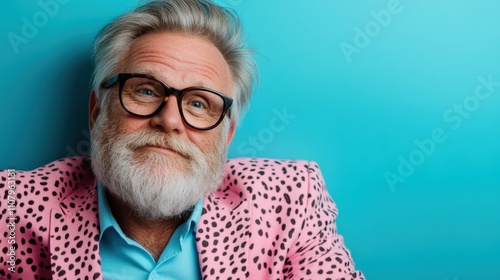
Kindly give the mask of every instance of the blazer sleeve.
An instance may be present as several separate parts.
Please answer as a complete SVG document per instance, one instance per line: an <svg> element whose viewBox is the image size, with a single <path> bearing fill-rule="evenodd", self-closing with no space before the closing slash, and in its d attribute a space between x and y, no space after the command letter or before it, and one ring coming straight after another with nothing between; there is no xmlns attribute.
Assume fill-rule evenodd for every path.
<svg viewBox="0 0 500 280"><path fill-rule="evenodd" d="M284 279L309 279L316 280L321 279L344 280L364 280L365 278L361 272L356 270L350 252L344 244L343 237L338 233L335 220L338 212L335 204L327 191L322 175L317 164L311 161L308 167L309 181L306 207L304 215L305 218L302 222L300 234L288 253L284 268Z"/></svg>

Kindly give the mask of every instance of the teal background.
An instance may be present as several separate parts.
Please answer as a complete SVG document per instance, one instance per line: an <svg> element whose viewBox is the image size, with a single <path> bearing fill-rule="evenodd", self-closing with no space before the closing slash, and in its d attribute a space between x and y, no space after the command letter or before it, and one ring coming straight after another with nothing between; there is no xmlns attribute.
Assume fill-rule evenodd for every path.
<svg viewBox="0 0 500 280"><path fill-rule="evenodd" d="M230 149L230 157L250 156L315 160L320 164L330 192L341 212L336 223L358 266L369 279L394 280L500 280L500 86L490 87L491 93L482 88L482 100L473 97L482 77L500 83L500 2L491 0L447 0L299 1L219 0L221 4L235 9L241 16L249 42L256 49L261 78L255 93L251 109L238 130ZM136 6L138 1L60 0L59 9L44 22L43 10L38 1L12 1L4 3L0 15L1 94L0 113L0 168L31 169L61 157L87 153L89 146L87 124L87 102L89 90L91 44L96 32L113 17ZM40 27L16 49L9 39L8 33L22 35L23 17L32 22L37 14ZM346 56L341 47L348 44L357 50ZM467 109L461 114L452 110L464 102ZM426 152L417 145L416 140L427 144ZM429 142L435 129L442 135ZM380 14L391 15L380 20ZM385 179L388 173L395 181Z"/></svg>

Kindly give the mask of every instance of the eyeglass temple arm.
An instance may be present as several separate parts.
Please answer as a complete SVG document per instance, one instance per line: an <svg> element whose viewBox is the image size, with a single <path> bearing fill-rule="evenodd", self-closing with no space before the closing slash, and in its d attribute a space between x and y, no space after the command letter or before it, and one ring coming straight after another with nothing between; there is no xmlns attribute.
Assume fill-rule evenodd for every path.
<svg viewBox="0 0 500 280"><path fill-rule="evenodd" d="M118 82L119 76L117 75L113 77L102 83L101 86L103 88L108 88L112 86L116 83Z"/></svg>

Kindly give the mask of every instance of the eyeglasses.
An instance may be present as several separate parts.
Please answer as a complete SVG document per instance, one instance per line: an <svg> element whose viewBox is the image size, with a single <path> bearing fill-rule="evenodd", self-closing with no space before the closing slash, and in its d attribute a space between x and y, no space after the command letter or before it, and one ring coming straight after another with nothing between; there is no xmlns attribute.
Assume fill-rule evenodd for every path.
<svg viewBox="0 0 500 280"><path fill-rule="evenodd" d="M121 73L114 76L101 84L101 87L105 89L110 88L118 83L119 85L119 96L122 107L130 114L138 117L149 118L155 115L161 111L167 102L171 94L177 94L179 112L184 122L191 127L200 130L209 130L214 128L219 125L230 108L232 104L233 100L219 92L203 87L191 87L180 90L170 87L161 81L151 76L144 74Z"/></svg>

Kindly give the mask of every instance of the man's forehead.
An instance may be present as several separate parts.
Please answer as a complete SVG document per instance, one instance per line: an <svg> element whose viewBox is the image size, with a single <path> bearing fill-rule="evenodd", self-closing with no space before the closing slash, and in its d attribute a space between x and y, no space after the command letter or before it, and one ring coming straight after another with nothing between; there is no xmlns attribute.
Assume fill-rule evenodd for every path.
<svg viewBox="0 0 500 280"><path fill-rule="evenodd" d="M127 69L129 73L130 72L131 72L139 74L143 74L151 76L161 81L169 86L168 82L163 80L162 77L168 76L168 73L160 69L159 69L152 67L142 66L137 68L131 69ZM198 79L194 76L190 79L190 83L192 86L209 87L207 88L213 87L213 85L208 83L205 81Z"/></svg>
<svg viewBox="0 0 500 280"><path fill-rule="evenodd" d="M145 34L134 40L124 55L119 67L121 72L129 72L145 74L152 76L162 81L167 84L173 82L169 80L174 71L181 71L182 80L188 84L184 87L191 86L217 87L221 86L213 83L232 84L232 75L228 64L223 55L211 41L203 37L194 35L187 33L164 31ZM223 87L215 90L227 92L232 88Z"/></svg>

